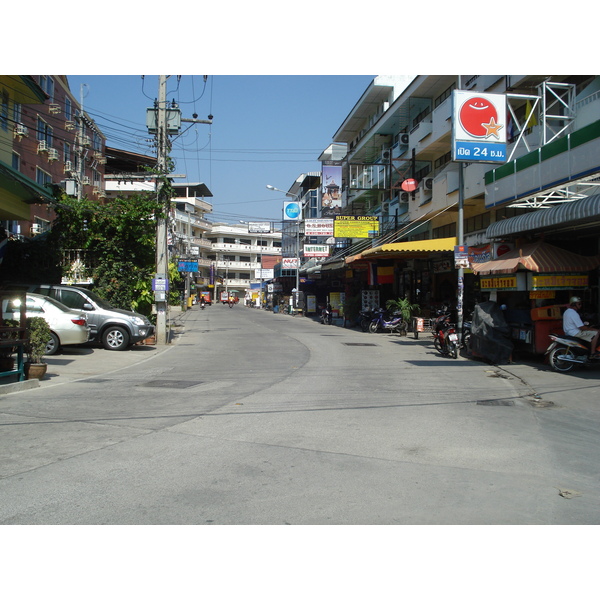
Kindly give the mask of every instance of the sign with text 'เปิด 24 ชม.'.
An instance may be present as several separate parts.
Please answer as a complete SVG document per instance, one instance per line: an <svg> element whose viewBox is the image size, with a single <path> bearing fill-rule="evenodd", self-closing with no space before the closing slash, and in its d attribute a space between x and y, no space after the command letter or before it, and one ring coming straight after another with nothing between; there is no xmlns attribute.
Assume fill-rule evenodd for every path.
<svg viewBox="0 0 600 600"><path fill-rule="evenodd" d="M486 94L473 91L453 90L452 161L502 163L506 162L506 96L501 94Z"/></svg>

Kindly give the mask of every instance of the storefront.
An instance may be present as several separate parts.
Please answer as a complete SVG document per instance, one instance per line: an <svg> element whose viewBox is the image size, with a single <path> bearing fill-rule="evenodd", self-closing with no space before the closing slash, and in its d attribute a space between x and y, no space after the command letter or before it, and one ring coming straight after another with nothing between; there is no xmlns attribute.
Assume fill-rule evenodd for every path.
<svg viewBox="0 0 600 600"><path fill-rule="evenodd" d="M593 288L597 291L600 256L584 257L558 248L539 240L504 254L501 258L481 263L472 263L472 271L480 277L480 292L505 308L505 317L511 328L511 335L516 348L538 354L544 352L549 344L548 334L562 331L562 309L568 302L568 298L574 294L581 295Z"/></svg>

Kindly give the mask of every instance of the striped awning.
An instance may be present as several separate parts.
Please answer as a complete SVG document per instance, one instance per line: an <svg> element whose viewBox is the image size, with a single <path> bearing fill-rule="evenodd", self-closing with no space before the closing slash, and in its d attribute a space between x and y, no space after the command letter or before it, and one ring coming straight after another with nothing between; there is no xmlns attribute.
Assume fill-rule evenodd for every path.
<svg viewBox="0 0 600 600"><path fill-rule="evenodd" d="M600 195L595 195L580 199L563 203L552 208L544 208L493 223L486 229L486 235L489 239L500 238L533 230L539 231L550 230L556 230L576 226L583 223L588 225L600 222Z"/></svg>
<svg viewBox="0 0 600 600"><path fill-rule="evenodd" d="M479 275L502 274L513 273L520 269L544 273L558 273L569 272L573 273L589 271L600 265L600 256L590 257L581 256L558 248L542 241L526 244L520 248L504 254L501 258L481 263L472 263L471 267L474 273Z"/></svg>
<svg viewBox="0 0 600 600"><path fill-rule="evenodd" d="M453 252L458 242L456 237L451 237L447 238L443 238L386 244L366 250L362 252L362 258L368 258L383 257L390 258L402 256L415 257L422 255L428 255L433 253L446 252Z"/></svg>

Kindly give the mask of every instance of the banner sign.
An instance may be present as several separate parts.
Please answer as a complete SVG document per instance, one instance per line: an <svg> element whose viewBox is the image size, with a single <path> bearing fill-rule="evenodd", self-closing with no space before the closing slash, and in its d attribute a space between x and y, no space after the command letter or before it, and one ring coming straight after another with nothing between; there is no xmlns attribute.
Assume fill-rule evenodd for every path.
<svg viewBox="0 0 600 600"><path fill-rule="evenodd" d="M537 275L529 273L530 282L529 284L531 290L539 290L550 289L557 290L564 289L587 288L589 284L589 276L585 274L559 274Z"/></svg>
<svg viewBox="0 0 600 600"><path fill-rule="evenodd" d="M271 233L271 222L248 222L248 233Z"/></svg>
<svg viewBox="0 0 600 600"><path fill-rule="evenodd" d="M311 236L330 237L334 236L334 219L305 219L304 224L306 236Z"/></svg>
<svg viewBox="0 0 600 600"><path fill-rule="evenodd" d="M304 245L304 249L303 253L305 257L328 257L329 253L330 247L326 245Z"/></svg>
<svg viewBox="0 0 600 600"><path fill-rule="evenodd" d="M455 268L469 268L469 260L468 247L464 245L460 246L454 246L454 254Z"/></svg>
<svg viewBox="0 0 600 600"><path fill-rule="evenodd" d="M378 236L379 232L379 218L371 216L360 216L352 215L344 216L336 215L334 219L334 236L337 238L373 238Z"/></svg>
<svg viewBox="0 0 600 600"><path fill-rule="evenodd" d="M326 217L341 213L342 203L341 191L342 175L342 166L335 166L323 165L322 169L321 204L321 214Z"/></svg>
<svg viewBox="0 0 600 600"><path fill-rule="evenodd" d="M196 261L178 261L178 271L181 272L198 272L198 262Z"/></svg>
<svg viewBox="0 0 600 600"><path fill-rule="evenodd" d="M458 161L488 163L503 163L507 161L506 150L506 96L502 94L489 94L472 91L453 90L452 152L452 161Z"/></svg>

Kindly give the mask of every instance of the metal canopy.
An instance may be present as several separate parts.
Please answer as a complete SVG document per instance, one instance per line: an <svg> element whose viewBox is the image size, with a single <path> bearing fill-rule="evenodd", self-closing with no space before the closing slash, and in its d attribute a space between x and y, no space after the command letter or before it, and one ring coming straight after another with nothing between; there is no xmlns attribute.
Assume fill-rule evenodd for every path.
<svg viewBox="0 0 600 600"><path fill-rule="evenodd" d="M540 209L535 211L493 223L486 229L486 235L489 239L502 238L534 230L562 229L580 226L590 226L594 224L600 224L600 194L560 204L551 208Z"/></svg>

